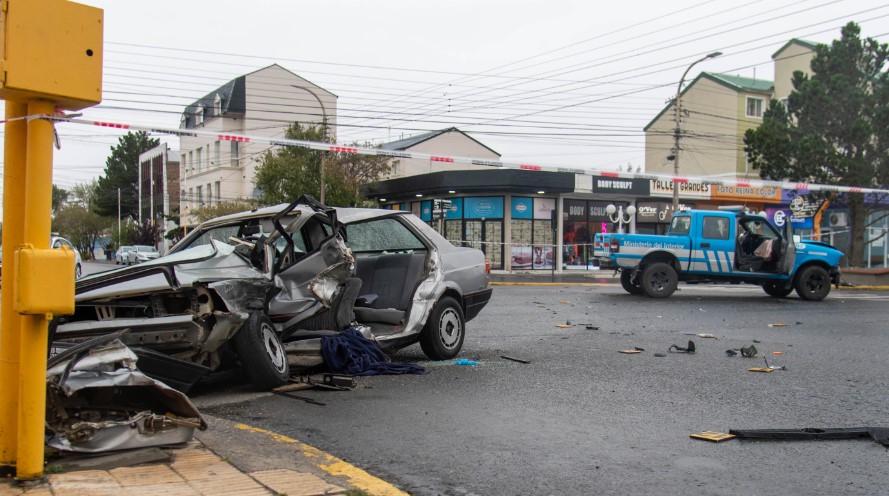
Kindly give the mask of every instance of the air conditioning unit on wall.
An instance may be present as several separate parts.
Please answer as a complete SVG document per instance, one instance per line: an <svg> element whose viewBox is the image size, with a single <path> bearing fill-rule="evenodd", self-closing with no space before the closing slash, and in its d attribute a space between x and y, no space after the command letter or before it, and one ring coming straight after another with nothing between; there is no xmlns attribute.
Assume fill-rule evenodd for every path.
<svg viewBox="0 0 889 496"><path fill-rule="evenodd" d="M848 227L848 217L846 212L834 212L829 214L829 227Z"/></svg>

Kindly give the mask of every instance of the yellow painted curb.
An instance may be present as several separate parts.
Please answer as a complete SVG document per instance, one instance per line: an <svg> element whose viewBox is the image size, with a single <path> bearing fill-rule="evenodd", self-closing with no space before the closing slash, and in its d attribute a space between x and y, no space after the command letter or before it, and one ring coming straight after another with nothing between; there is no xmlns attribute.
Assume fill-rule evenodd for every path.
<svg viewBox="0 0 889 496"><path fill-rule="evenodd" d="M235 424L238 429L267 435L277 442L291 444L301 449L304 455L317 467L331 475L345 477L351 485L374 496L409 496L409 494L400 490L388 483L342 460L311 446L289 437L263 429L241 424Z"/></svg>

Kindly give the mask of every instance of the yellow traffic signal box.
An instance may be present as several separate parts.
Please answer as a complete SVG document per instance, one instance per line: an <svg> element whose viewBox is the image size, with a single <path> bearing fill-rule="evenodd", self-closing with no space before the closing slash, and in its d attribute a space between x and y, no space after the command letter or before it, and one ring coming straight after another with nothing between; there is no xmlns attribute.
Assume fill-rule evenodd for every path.
<svg viewBox="0 0 889 496"><path fill-rule="evenodd" d="M32 244L26 244L17 249L15 258L16 282L14 290L15 309L19 314L34 315L50 314L65 315L74 313L75 271L75 253L67 246L57 249L36 249Z"/></svg>
<svg viewBox="0 0 889 496"><path fill-rule="evenodd" d="M60 107L67 110L78 110L100 103L102 93L103 10L65 0L0 0L0 92L0 99L19 101L43 98L57 102Z"/></svg>

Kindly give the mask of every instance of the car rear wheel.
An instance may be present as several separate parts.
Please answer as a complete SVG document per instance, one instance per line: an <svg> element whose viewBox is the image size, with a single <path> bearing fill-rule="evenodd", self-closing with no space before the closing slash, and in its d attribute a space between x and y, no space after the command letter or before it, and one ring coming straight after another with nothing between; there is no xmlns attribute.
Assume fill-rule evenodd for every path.
<svg viewBox="0 0 889 496"><path fill-rule="evenodd" d="M643 290L639 284L632 279L632 270L621 270L620 282L624 290L631 294L638 295L643 294Z"/></svg>
<svg viewBox="0 0 889 496"><path fill-rule="evenodd" d="M677 287L678 283L678 276L675 270L669 263L658 262L647 266L642 272L641 276L640 285L644 293L648 296L654 298L666 298L673 294Z"/></svg>
<svg viewBox="0 0 889 496"><path fill-rule="evenodd" d="M786 287L786 284L782 282L767 282L762 285L765 292L770 296L777 298L784 298L788 295L793 291L793 287Z"/></svg>
<svg viewBox="0 0 889 496"><path fill-rule="evenodd" d="M824 299L829 293L831 289L831 280L829 274L824 268L817 266L809 266L802 270L797 277L796 284L796 291L800 298L811 301L819 301Z"/></svg>
<svg viewBox="0 0 889 496"><path fill-rule="evenodd" d="M263 313L253 312L247 322L234 336L233 343L242 369L250 381L257 389L266 390L286 384L290 374L287 356L282 344L270 320Z"/></svg>
<svg viewBox="0 0 889 496"><path fill-rule="evenodd" d="M77 279L81 278L82 273L82 269L80 264L77 264L76 263L74 275L75 273L75 279Z"/></svg>
<svg viewBox="0 0 889 496"><path fill-rule="evenodd" d="M431 360L443 360L453 358L461 350L465 335L465 321L461 306L451 297L445 296L438 301L420 334L420 344L423 351Z"/></svg>

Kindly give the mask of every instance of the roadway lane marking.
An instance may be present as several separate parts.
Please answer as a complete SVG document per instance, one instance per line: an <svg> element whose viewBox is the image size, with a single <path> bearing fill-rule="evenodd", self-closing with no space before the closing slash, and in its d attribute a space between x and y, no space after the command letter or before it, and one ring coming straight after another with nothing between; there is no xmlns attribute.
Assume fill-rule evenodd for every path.
<svg viewBox="0 0 889 496"><path fill-rule="evenodd" d="M277 442L291 444L302 450L304 456L316 466L330 475L346 477L351 485L374 496L409 496L409 494L398 489L392 485L340 459L295 439L274 432L244 424L236 424L236 428L247 431L266 435Z"/></svg>

